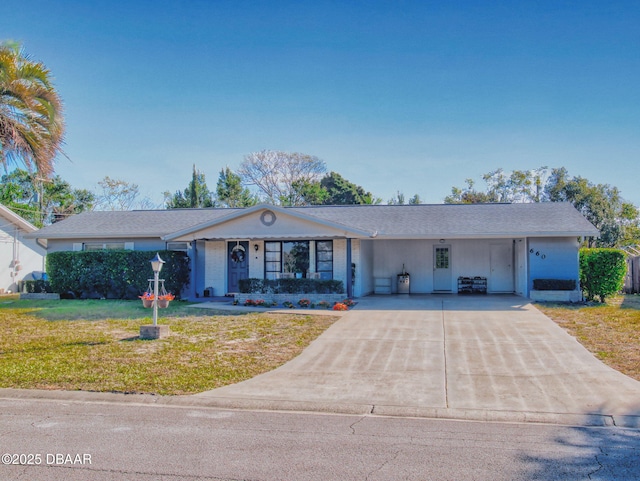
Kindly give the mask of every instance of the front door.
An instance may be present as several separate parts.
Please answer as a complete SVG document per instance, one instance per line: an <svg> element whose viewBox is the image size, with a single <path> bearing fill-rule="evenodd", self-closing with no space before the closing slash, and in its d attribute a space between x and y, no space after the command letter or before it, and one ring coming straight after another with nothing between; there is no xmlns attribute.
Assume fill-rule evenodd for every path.
<svg viewBox="0 0 640 481"><path fill-rule="evenodd" d="M436 245L433 252L434 256L434 262L433 291L451 291L452 287L451 258L451 249L449 245Z"/></svg>
<svg viewBox="0 0 640 481"><path fill-rule="evenodd" d="M238 242L228 242L228 287L227 291L230 293L239 293L239 281L249 277L248 260L249 256L248 247L248 241L242 241Z"/></svg>
<svg viewBox="0 0 640 481"><path fill-rule="evenodd" d="M514 274L512 266L513 264L513 253L512 244L492 244L490 247L490 268L489 291L499 293L510 293L514 291Z"/></svg>

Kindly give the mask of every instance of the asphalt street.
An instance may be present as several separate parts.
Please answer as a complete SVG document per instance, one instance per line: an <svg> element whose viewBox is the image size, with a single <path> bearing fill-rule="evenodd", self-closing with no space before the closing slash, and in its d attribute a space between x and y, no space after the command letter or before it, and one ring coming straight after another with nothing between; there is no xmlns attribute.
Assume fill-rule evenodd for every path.
<svg viewBox="0 0 640 481"><path fill-rule="evenodd" d="M640 479L640 430L615 427L577 427L542 424L493 423L358 415L241 411L188 407L0 398L0 449L3 464L0 468L0 480L59 481L171 481L182 480L285 481L494 480L623 480Z"/></svg>

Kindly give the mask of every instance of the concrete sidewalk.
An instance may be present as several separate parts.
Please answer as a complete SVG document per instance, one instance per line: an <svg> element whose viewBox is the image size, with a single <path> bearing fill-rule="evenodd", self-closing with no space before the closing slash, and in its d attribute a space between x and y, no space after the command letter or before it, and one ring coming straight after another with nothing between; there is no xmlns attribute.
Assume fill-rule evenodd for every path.
<svg viewBox="0 0 640 481"><path fill-rule="evenodd" d="M202 405L235 408L300 410L490 420L546 422L583 425L612 425L640 427L640 383L608 367L596 359L575 340L523 298L515 296L406 295L402 296L374 296L360 299L357 307L346 314L296 358L280 368L247 381L189 397L192 403Z"/></svg>

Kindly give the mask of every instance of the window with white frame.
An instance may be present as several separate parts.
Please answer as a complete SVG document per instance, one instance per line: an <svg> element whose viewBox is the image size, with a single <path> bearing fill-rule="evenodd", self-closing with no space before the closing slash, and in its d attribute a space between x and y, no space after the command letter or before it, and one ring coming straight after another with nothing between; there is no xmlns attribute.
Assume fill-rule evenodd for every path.
<svg viewBox="0 0 640 481"><path fill-rule="evenodd" d="M122 242L108 242L104 243L85 243L83 247L85 251L113 250L122 250L126 249L126 244L128 243Z"/></svg>
<svg viewBox="0 0 640 481"><path fill-rule="evenodd" d="M166 247L167 250L174 251L187 252L189 247L189 243L187 242L167 242Z"/></svg>

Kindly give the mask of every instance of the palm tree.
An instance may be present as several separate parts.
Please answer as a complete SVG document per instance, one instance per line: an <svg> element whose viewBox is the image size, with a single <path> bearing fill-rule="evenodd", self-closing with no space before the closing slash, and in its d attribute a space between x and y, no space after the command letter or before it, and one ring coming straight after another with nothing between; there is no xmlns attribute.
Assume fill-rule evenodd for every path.
<svg viewBox="0 0 640 481"><path fill-rule="evenodd" d="M30 172L36 170L40 177L49 177L54 171L54 160L57 154L62 152L61 147L64 135L64 122L62 112L62 102L52 85L49 71L43 63L30 61L19 44L13 43L0 44L0 164L6 168L9 164L24 164Z"/></svg>

